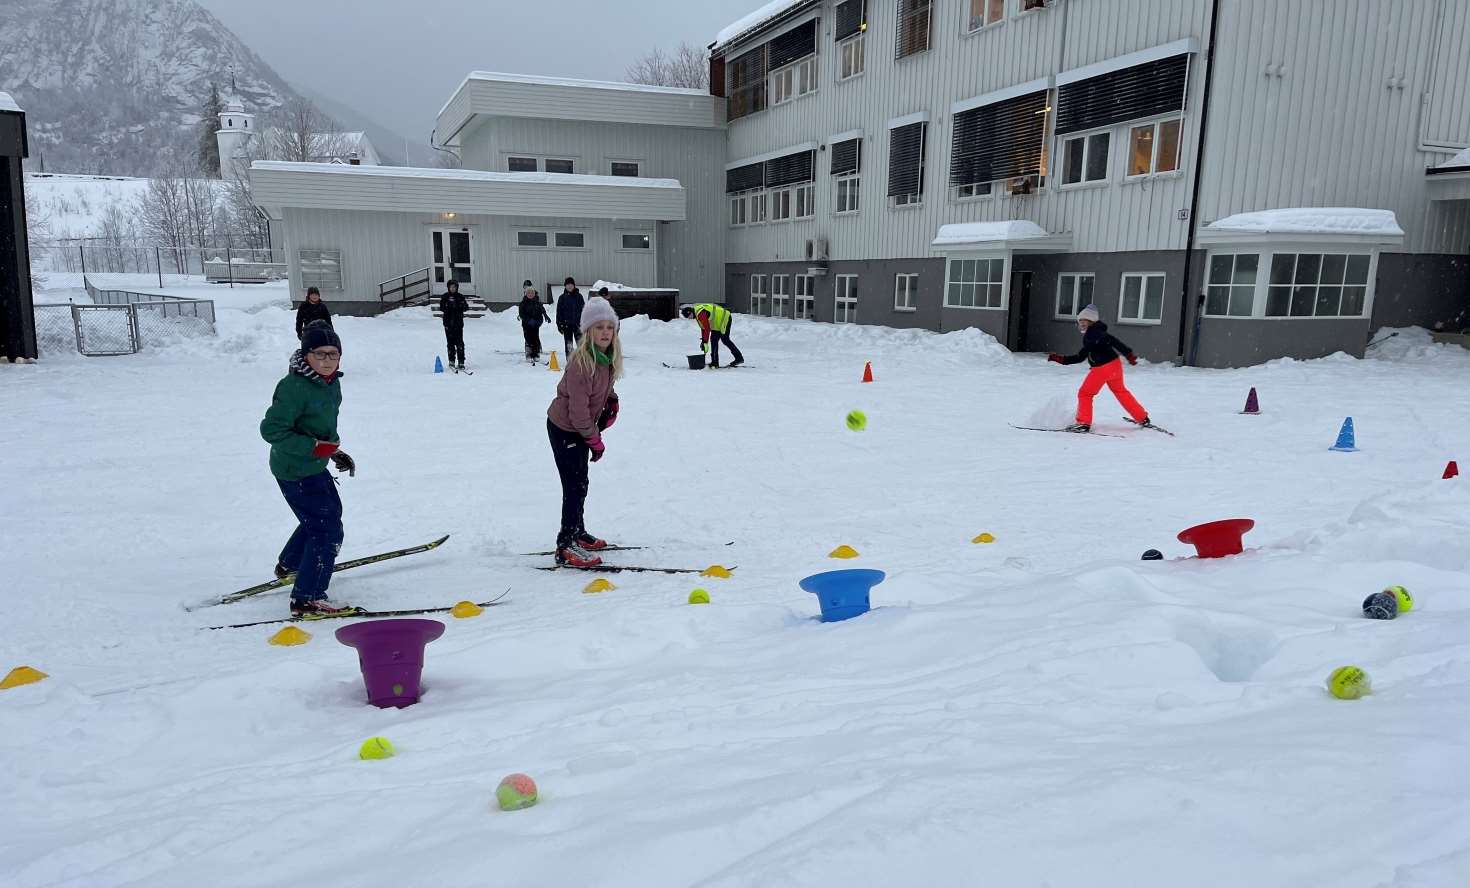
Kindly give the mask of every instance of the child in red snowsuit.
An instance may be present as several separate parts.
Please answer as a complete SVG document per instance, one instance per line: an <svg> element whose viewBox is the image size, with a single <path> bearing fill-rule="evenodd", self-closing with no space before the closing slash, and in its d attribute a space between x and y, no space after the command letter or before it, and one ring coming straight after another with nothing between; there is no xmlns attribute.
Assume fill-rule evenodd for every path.
<svg viewBox="0 0 1470 888"><path fill-rule="evenodd" d="M1079 314L1078 325L1084 336L1082 348L1076 355L1064 356L1054 352L1047 355L1050 361L1066 365L1074 364L1086 360L1091 368L1078 392L1078 404L1075 423L1066 427L1066 431L1085 433L1090 432L1093 415L1093 399L1106 385L1131 417L1141 426L1151 425L1148 413L1126 388L1120 354L1132 365L1136 365L1137 357L1131 348L1108 332L1095 305L1089 305Z"/></svg>

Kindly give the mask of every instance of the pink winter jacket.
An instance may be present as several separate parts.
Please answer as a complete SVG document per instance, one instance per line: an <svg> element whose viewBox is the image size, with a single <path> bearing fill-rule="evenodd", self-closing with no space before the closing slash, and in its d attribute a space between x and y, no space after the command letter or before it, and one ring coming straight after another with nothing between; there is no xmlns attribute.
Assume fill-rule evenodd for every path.
<svg viewBox="0 0 1470 888"><path fill-rule="evenodd" d="M611 367L597 366L590 374L576 361L568 360L565 372L557 387L556 396L550 405L547 414L549 421L564 431L579 434L589 441L600 436L598 421L610 398L615 398Z"/></svg>

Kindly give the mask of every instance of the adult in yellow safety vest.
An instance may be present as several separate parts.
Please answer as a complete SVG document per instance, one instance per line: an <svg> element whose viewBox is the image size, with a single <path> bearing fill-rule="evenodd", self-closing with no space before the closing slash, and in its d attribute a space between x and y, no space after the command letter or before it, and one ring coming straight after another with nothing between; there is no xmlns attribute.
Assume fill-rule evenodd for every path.
<svg viewBox="0 0 1470 888"><path fill-rule="evenodd" d="M714 304L705 303L682 307L681 313L686 318L696 320L701 330L701 350L710 356L709 366L717 369L720 365L719 347L722 340L728 347L733 357L730 367L740 366L744 362L742 353L731 339L730 334L733 323L733 314L723 306Z"/></svg>

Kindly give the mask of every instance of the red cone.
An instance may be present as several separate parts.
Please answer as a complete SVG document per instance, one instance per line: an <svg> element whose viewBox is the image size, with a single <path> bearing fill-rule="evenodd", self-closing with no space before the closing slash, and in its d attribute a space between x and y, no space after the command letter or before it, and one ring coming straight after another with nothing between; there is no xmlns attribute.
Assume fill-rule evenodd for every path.
<svg viewBox="0 0 1470 888"><path fill-rule="evenodd" d="M1245 406L1242 412L1244 414L1256 415L1260 413L1256 389L1252 387L1249 392Z"/></svg>
<svg viewBox="0 0 1470 888"><path fill-rule="evenodd" d="M1442 479L1450 479L1458 476L1459 472L1457 462L1453 460L1448 462L1443 474Z"/></svg>
<svg viewBox="0 0 1470 888"><path fill-rule="evenodd" d="M866 362L862 380L863 383L872 383L874 380L872 371L871 362Z"/></svg>

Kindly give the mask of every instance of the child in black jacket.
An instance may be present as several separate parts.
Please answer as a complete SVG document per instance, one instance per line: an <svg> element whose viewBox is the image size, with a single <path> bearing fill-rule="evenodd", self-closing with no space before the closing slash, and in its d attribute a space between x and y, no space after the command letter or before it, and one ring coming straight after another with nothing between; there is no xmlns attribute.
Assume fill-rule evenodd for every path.
<svg viewBox="0 0 1470 888"><path fill-rule="evenodd" d="M1129 414L1141 427L1151 425L1148 413L1126 387L1120 354L1131 364L1136 366L1137 356L1129 346L1110 334L1095 305L1089 305L1079 313L1078 325L1084 336L1081 350L1074 355L1064 356L1057 353L1048 354L1049 361L1067 365L1088 361L1090 369L1079 391L1076 422L1064 430L1083 433L1090 432L1093 415L1093 400L1105 384Z"/></svg>
<svg viewBox="0 0 1470 888"><path fill-rule="evenodd" d="M543 323L549 323L550 319L536 289L529 285L524 288L523 297L518 307L518 312L523 331L527 360L533 363L538 362L541 351L540 328Z"/></svg>

